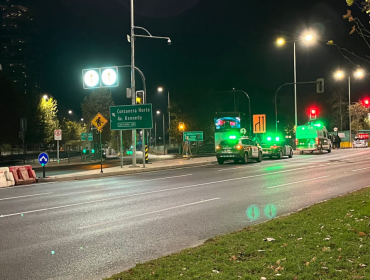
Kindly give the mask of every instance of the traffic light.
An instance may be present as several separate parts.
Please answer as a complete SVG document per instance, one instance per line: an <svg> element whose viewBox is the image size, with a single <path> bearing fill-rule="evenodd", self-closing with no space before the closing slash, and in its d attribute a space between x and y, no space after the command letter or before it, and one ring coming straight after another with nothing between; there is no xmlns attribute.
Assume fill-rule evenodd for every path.
<svg viewBox="0 0 370 280"><path fill-rule="evenodd" d="M136 104L143 104L143 95L144 91L137 91L136 94Z"/></svg>
<svg viewBox="0 0 370 280"><path fill-rule="evenodd" d="M365 99L364 102L364 106L367 110L369 108L370 104L370 99Z"/></svg>
<svg viewBox="0 0 370 280"><path fill-rule="evenodd" d="M182 132L186 131L185 130L185 126L183 122L180 122L178 128L179 126L179 131Z"/></svg>
<svg viewBox="0 0 370 280"><path fill-rule="evenodd" d="M313 108L310 108L309 112L310 120L316 120L317 116L317 108L311 107Z"/></svg>
<svg viewBox="0 0 370 280"><path fill-rule="evenodd" d="M86 149L83 149L83 153L86 154Z"/></svg>
<svg viewBox="0 0 370 280"><path fill-rule="evenodd" d="M90 151L93 153L95 153L95 150L93 149Z"/></svg>

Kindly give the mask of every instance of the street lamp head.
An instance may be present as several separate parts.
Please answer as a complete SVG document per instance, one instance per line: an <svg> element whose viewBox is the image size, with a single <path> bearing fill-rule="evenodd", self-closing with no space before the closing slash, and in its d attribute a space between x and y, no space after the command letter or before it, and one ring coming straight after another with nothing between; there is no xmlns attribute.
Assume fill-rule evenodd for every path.
<svg viewBox="0 0 370 280"><path fill-rule="evenodd" d="M277 45L281 46L285 44L285 39L283 38L278 38L276 42L277 44Z"/></svg>
<svg viewBox="0 0 370 280"><path fill-rule="evenodd" d="M85 121L84 120L84 118L81 118L81 122Z"/></svg>
<svg viewBox="0 0 370 280"><path fill-rule="evenodd" d="M44 94L46 95L43 95L43 99L46 100L48 99L48 95Z"/></svg>
<svg viewBox="0 0 370 280"><path fill-rule="evenodd" d="M72 110L69 110L68 113L71 114L72 114Z"/></svg>
<svg viewBox="0 0 370 280"><path fill-rule="evenodd" d="M345 75L343 71L339 70L335 72L334 76L336 79L340 79L344 78L344 74Z"/></svg>
<svg viewBox="0 0 370 280"><path fill-rule="evenodd" d="M159 92L163 92L163 87L158 87L157 91Z"/></svg>
<svg viewBox="0 0 370 280"><path fill-rule="evenodd" d="M155 112L159 115L161 112L158 110Z"/></svg>
<svg viewBox="0 0 370 280"><path fill-rule="evenodd" d="M168 41L168 45L172 45L170 44L172 43L170 38L169 37L167 43Z"/></svg>
<svg viewBox="0 0 370 280"><path fill-rule="evenodd" d="M365 74L364 70L362 69L357 69L355 72L355 77L358 78L363 78Z"/></svg>
<svg viewBox="0 0 370 280"><path fill-rule="evenodd" d="M313 40L314 38L314 36L313 35L309 33L310 34L306 34L304 38L305 40L305 41L309 42Z"/></svg>

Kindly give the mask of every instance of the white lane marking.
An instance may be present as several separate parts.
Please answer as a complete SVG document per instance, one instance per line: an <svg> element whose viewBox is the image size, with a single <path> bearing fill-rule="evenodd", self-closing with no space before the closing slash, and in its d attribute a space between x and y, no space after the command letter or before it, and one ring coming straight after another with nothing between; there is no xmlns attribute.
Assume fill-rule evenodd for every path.
<svg viewBox="0 0 370 280"><path fill-rule="evenodd" d="M278 187L290 185L303 182L311 181L323 178L329 177L329 175L325 176L323 176L315 178L305 180L289 183L280 185L271 187L267 187L268 189L273 188L278 188Z"/></svg>
<svg viewBox="0 0 370 280"><path fill-rule="evenodd" d="M162 212L175 209L189 206L212 201L220 199L221 198L212 198L212 199L197 201L199 202L190 203L177 206L159 210L145 213L126 217L108 221L90 225L81 227L77 228L79 229L83 229L99 226L124 220L138 217L148 215Z"/></svg>
<svg viewBox="0 0 370 280"><path fill-rule="evenodd" d="M124 195L110 198L103 199L92 201L78 203L67 205L53 207L35 210L10 214L2 215L0 217L7 217L22 214L32 213L45 211L64 208L83 205L106 201L114 200L123 198L132 197L149 194L158 193L182 189L191 188L199 186L209 185L214 184L226 182L251 178L258 177L267 176L276 174L289 172L292 171L304 169L308 169L306 168L295 168L297 169L293 169L285 171L274 172L256 175L254 175L243 177L235 178L223 180L197 184L186 186L172 188L160 190L145 192L128 195Z"/></svg>
<svg viewBox="0 0 370 280"><path fill-rule="evenodd" d="M27 195L14 197L2 198L1 197L0 201L4 200L8 200L22 198L28 197L39 196L50 194L54 193L52 192L48 192L50 193L43 193L37 194Z"/></svg>
<svg viewBox="0 0 370 280"><path fill-rule="evenodd" d="M368 169L370 169L370 167L365 167L367 168L355 169L357 170L352 170L352 172L363 170Z"/></svg>

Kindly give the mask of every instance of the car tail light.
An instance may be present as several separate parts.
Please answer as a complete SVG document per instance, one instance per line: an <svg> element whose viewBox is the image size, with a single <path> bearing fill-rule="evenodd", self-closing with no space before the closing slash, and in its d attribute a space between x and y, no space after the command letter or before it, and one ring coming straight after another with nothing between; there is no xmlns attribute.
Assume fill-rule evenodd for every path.
<svg viewBox="0 0 370 280"><path fill-rule="evenodd" d="M319 145L319 138L316 138L315 141L316 141L316 145Z"/></svg>
<svg viewBox="0 0 370 280"><path fill-rule="evenodd" d="M279 147L275 145L274 146L270 146L271 149L275 149Z"/></svg>

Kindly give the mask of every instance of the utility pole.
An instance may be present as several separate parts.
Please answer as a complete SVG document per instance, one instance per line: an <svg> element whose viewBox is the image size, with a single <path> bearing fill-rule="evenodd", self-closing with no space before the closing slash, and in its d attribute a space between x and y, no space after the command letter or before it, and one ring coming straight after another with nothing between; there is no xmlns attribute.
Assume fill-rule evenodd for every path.
<svg viewBox="0 0 370 280"><path fill-rule="evenodd" d="M131 0L131 40L130 38L131 44L131 91L132 105L136 105L136 97L135 72L135 59L134 44L135 40L134 27L135 29L134 22L134 0ZM132 163L132 167L136 167L136 129L132 129L132 144L133 148Z"/></svg>

